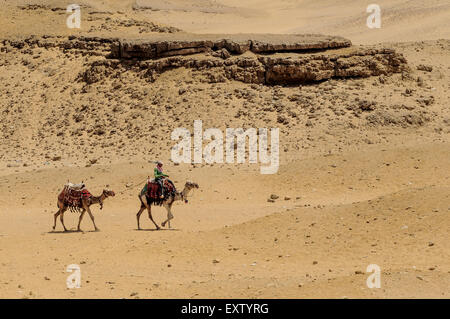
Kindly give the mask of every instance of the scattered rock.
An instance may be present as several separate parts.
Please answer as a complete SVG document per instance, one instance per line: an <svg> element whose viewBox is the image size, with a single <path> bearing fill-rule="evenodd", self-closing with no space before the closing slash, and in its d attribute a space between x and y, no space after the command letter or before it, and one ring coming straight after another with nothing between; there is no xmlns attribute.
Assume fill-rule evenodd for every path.
<svg viewBox="0 0 450 319"><path fill-rule="evenodd" d="M425 65L421 64L417 66L417 70L428 72L432 72L433 68L433 67L429 65Z"/></svg>

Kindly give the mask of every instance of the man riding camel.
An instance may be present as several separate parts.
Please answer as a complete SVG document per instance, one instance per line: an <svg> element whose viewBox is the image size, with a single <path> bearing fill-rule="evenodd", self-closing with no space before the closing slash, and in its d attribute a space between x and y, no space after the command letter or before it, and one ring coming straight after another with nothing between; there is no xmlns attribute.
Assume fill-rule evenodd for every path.
<svg viewBox="0 0 450 319"><path fill-rule="evenodd" d="M163 163L159 161L156 162L156 166L154 169L154 179L150 182L155 182L159 184L161 188L161 195L160 199L164 199L167 194L165 194L164 180L167 180L173 187L173 191L175 191L175 187L173 183L173 182L168 179L166 179L170 176L166 174L164 174L162 166L163 166ZM148 184L149 183L146 183L140 194L141 199L144 200L145 194L147 194Z"/></svg>
<svg viewBox="0 0 450 319"><path fill-rule="evenodd" d="M163 163L159 161L157 161L156 164L157 164L155 168L154 169L154 179L161 187L162 195L161 199L165 197L165 190L163 186L164 179L170 176L168 175L163 173L163 167L162 169Z"/></svg>

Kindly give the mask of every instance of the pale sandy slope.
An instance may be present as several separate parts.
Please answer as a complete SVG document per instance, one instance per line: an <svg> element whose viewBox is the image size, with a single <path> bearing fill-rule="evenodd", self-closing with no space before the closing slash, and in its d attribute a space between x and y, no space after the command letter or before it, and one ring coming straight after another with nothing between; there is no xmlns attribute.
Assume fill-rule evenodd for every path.
<svg viewBox="0 0 450 319"><path fill-rule="evenodd" d="M190 205L175 205L174 231L150 231L152 226L144 214L142 221L146 231L136 231L135 214L137 207L136 189L125 189L125 183L145 174L144 163L93 167L83 172L96 178L89 183L93 192L98 193L107 181L113 189L125 191L106 203L104 211L93 209L101 232L91 232L91 222L86 218L83 223L84 233L50 233L56 186L62 184L66 176L78 176L79 172L72 168L43 170L39 172L4 176L0 187L3 197L0 218L0 288L0 297L16 298L57 297L101 297L127 298L214 297L322 297L342 298L347 297L449 297L450 271L448 237L448 216L450 207L448 159L450 155L448 143L411 143L404 140L404 146L390 147L367 147L357 152L307 158L297 164L282 168L279 175L268 178L246 169L239 169L240 178L227 179L222 169L195 169L190 172L183 167L175 174L182 180L194 176L202 188L192 196ZM68 290L65 285L65 266L78 263L82 270L82 289ZM382 272L382 289L369 290L366 286L366 267L370 264L380 265ZM67 213L66 226L75 229L76 215ZM157 223L161 222L165 215L160 207L154 210ZM275 204L265 200L273 192L281 197ZM7 209L6 198L14 201Z"/></svg>
<svg viewBox="0 0 450 319"><path fill-rule="evenodd" d="M198 1L172 0L168 1L156 0L136 0L137 7L148 8L148 17L156 21L176 26L186 31L204 33L320 33L340 35L350 38L355 43L376 43L390 41L412 41L450 38L450 2L443 0L432 0L428 1L414 0L383 0L370 2L358 0L333 1L329 0L320 1L312 0L283 0L279 1L261 0L238 1L234 0L224 0L214 1L210 0ZM382 9L382 28L377 30L369 29L366 25L366 20L369 15L366 11L367 5L375 2Z"/></svg>
<svg viewBox="0 0 450 319"><path fill-rule="evenodd" d="M117 0L104 1L92 0L80 0L76 2L82 7L83 22L92 21L87 13L90 10L102 13L105 17L115 18L118 14L177 27L187 32L206 33L320 33L345 36L357 44L372 44L391 41L414 41L444 39L450 38L450 4L445 0L387 0L373 1L381 7L382 29L370 29L365 25L369 14L365 11L371 2L356 0L333 1L329 0L282 0L278 1L260 0L239 1L235 0ZM52 34L56 33L68 35L75 31L66 28L65 23L67 2L62 0L2 0L0 15L0 35L41 34ZM32 17L32 12L17 10L17 6L25 6L30 4L44 6L59 10L46 12L33 11L38 15ZM86 31L82 25L82 30L76 31L82 33Z"/></svg>

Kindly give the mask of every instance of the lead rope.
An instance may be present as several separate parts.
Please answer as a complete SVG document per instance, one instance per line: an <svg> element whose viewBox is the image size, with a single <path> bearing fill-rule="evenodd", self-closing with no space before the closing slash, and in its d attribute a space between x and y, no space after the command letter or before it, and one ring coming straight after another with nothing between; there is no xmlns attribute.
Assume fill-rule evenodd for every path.
<svg viewBox="0 0 450 319"><path fill-rule="evenodd" d="M127 187L125 186L124 190L119 192L119 194L123 194L127 189L133 189L137 186L142 184L144 182L148 181L148 178L144 179L144 180L131 184L132 185Z"/></svg>

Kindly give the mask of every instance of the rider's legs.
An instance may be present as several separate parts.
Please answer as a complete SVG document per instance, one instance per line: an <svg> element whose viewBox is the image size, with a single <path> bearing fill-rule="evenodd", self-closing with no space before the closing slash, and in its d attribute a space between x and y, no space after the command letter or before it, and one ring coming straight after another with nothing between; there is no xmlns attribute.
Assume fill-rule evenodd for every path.
<svg viewBox="0 0 450 319"><path fill-rule="evenodd" d="M163 184L163 180L162 178L158 178L157 181L159 184L161 188L161 192L163 199L165 196L164 188Z"/></svg>

